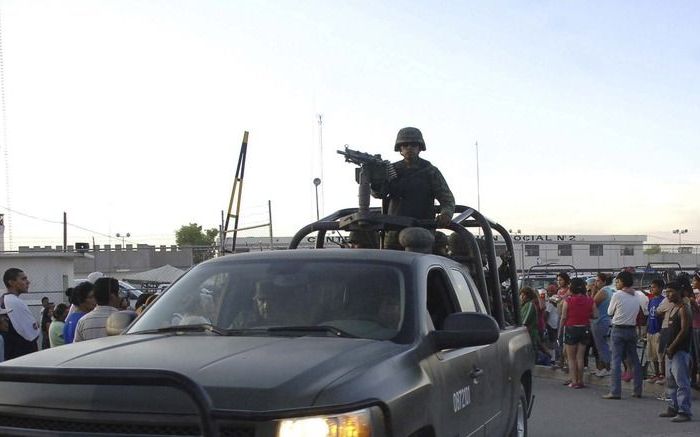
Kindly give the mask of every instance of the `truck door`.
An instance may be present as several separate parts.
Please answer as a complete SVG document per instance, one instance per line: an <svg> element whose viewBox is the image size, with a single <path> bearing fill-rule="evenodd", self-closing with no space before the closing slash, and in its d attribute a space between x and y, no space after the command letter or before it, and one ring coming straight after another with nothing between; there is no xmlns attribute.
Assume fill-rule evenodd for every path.
<svg viewBox="0 0 700 437"><path fill-rule="evenodd" d="M479 400L486 422L486 435L499 435L498 430L503 420L502 413L502 402L508 394L505 390L510 386L504 378L504 370L507 366L500 364L502 360L499 355L498 342L475 348L481 364L482 374L478 381L489 389L482 391ZM449 274L462 312L478 312L487 313L479 296L476 286L469 276L459 269L450 269Z"/></svg>
<svg viewBox="0 0 700 437"><path fill-rule="evenodd" d="M452 437L475 436L484 436L488 410L481 401L488 391L488 387L483 382L482 374L484 367L479 358L479 347L438 351L430 362L435 374L435 378L441 392L439 405L430 406L439 410L433 417L440 417L439 435ZM427 311L429 315L429 322L435 330L442 329L442 324L447 315L461 310L446 272L441 268L432 268L428 274L427 287Z"/></svg>

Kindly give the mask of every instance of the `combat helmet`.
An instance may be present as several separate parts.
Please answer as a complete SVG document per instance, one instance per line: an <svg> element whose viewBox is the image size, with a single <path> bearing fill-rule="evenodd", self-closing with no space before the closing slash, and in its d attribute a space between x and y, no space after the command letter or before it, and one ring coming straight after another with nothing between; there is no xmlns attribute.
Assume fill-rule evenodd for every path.
<svg viewBox="0 0 700 437"><path fill-rule="evenodd" d="M396 140L394 150L399 152L401 144L410 143L416 143L420 145L420 150L425 152L426 148L422 134L420 130L414 127L406 127L399 130Z"/></svg>

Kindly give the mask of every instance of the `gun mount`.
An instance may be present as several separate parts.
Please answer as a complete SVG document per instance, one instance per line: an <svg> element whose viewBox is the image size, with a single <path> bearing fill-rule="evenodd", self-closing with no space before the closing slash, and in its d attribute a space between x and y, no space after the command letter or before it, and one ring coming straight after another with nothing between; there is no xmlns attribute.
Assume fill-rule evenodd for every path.
<svg viewBox="0 0 700 437"><path fill-rule="evenodd" d="M373 182L387 182L397 177L397 174L391 162L382 159L380 154L373 155L351 149L346 144L344 150L337 150L337 153L343 155L346 161L360 166L356 171L355 178L359 185L359 194L358 192L359 208L358 213L361 218L365 218L369 215L370 193L370 184Z"/></svg>

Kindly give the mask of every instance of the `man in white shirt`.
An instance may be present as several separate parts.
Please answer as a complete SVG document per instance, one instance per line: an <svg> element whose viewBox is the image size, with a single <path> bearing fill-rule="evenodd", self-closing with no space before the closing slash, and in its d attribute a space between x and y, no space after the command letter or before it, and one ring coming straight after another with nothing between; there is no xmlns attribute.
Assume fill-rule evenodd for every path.
<svg viewBox="0 0 700 437"><path fill-rule="evenodd" d="M95 281L93 291L97 305L94 309L80 319L76 326L74 342L77 342L99 338L107 336L106 326L107 320L111 314L118 311L117 309L120 303L119 292L119 284L117 278L101 277Z"/></svg>
<svg viewBox="0 0 700 437"><path fill-rule="evenodd" d="M615 282L616 291L611 298L607 313L611 316L612 328L611 336L612 350L612 373L610 381L610 392L602 397L606 399L621 399L621 367L623 356L632 368L634 376L634 388L633 397L642 397L642 374L640 362L636 349L637 339L636 322L639 311L648 312L647 305L643 304L641 299L632 288L633 276L630 272L624 271L617 275Z"/></svg>
<svg viewBox="0 0 700 437"><path fill-rule="evenodd" d="M25 272L17 268L11 268L4 272L3 281L8 291L0 299L0 307L9 310L8 316L10 321L8 332L4 333L5 347L4 345L5 359L7 360L22 356L38 350L38 346L37 339L40 333L37 321L25 302L19 296L24 293L28 292L30 282Z"/></svg>

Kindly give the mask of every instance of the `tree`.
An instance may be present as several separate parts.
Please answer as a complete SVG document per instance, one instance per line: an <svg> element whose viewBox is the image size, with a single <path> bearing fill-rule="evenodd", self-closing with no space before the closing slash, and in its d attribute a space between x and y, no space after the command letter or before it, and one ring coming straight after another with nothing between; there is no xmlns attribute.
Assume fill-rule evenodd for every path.
<svg viewBox="0 0 700 437"><path fill-rule="evenodd" d="M175 233L177 246L210 246L214 245L216 237L219 233L219 229L213 228L209 229L203 232L202 226L195 223L189 223L191 224L181 226Z"/></svg>
<svg viewBox="0 0 700 437"><path fill-rule="evenodd" d="M202 227L196 223L191 223L188 225L183 225L175 232L176 236L176 242L178 246L201 246L199 247L193 247L193 260L194 264L213 258L215 254L214 246L216 237L219 233L219 229L213 228L209 229L203 232Z"/></svg>
<svg viewBox="0 0 700 437"><path fill-rule="evenodd" d="M644 253L648 255L660 254L661 252L661 247L658 245L653 245L644 250Z"/></svg>

